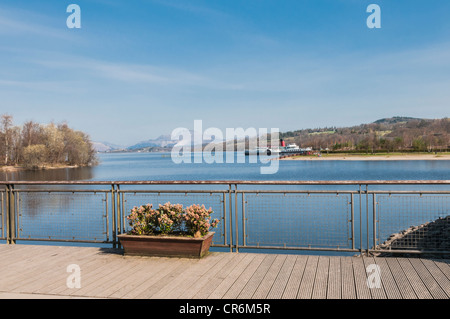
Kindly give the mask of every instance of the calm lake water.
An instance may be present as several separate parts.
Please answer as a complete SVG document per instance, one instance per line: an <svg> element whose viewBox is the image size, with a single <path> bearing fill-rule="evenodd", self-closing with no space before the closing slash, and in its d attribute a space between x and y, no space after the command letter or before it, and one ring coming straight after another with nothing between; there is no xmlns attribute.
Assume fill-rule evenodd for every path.
<svg viewBox="0 0 450 319"><path fill-rule="evenodd" d="M450 161L442 160L421 160L385 161L316 161L312 160L298 161L279 161L278 171L274 174L261 174L260 167L269 167L268 163L250 163L249 158L239 154L235 156L235 163L174 163L169 153L107 153L98 155L100 162L98 166L90 168L76 168L11 172L0 172L0 180L83 180L100 181L161 180L450 180ZM245 163L238 163L238 160L245 160Z"/></svg>
<svg viewBox="0 0 450 319"><path fill-rule="evenodd" d="M33 171L0 172L1 180L42 181L58 180L81 181L203 180L406 180L450 180L450 161L437 160L369 161L341 161L287 160L278 162L279 166L275 174L261 174L261 167L268 167L271 162L262 162L251 163L249 157L242 154L234 154L234 163L192 163L175 164L169 153L115 153L98 155L100 163L97 167L57 169ZM267 194L263 197L249 193L245 195L247 244L276 246L304 244L320 247L336 245L348 246L351 233L349 195L336 196L336 194L294 195ZM19 229L21 238L73 238L98 239L105 235L105 204L105 194L90 194L76 197L71 193L59 194L33 193L22 192L18 206L20 211ZM427 196L399 197L386 195L377 197L379 217L383 218L377 230L380 241L386 240L390 234L449 214L449 195L432 197ZM151 202L155 204L170 201L190 205L194 201L198 201L218 211L222 210L221 195L158 195L125 193L124 212L135 206ZM372 204L363 197L355 196L355 225L367 225L366 210L372 211ZM358 186L294 186L271 186L274 190L287 189L355 190ZM356 247L367 247L366 235L373 236L371 224L360 232L357 226L355 232ZM410 189L415 186L391 186L370 187L382 190ZM227 230L222 226L217 232L219 241ZM202 189L223 189L228 186L206 186ZM242 221L239 216L238 226L240 237L243 231ZM241 197L238 197L238 215L242 214ZM430 186L426 189L446 189L445 186ZM240 189L256 189L252 185ZM106 206L106 210L110 215L111 207ZM358 211L360 203L362 214Z"/></svg>

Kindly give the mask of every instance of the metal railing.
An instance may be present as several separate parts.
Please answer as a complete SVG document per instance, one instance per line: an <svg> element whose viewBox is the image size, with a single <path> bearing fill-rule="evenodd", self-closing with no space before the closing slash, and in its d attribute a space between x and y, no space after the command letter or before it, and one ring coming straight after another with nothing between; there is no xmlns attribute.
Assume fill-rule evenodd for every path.
<svg viewBox="0 0 450 319"><path fill-rule="evenodd" d="M450 253L450 181L440 180L436 181L130 181L36 182L32 181L0 182L0 204L1 208L0 239L11 245L19 241L48 241L111 244L114 248L119 245L117 235L128 230L126 216L133 207L149 203L155 206L169 201L185 205L202 204L213 209L214 217L221 221L216 229L212 247L227 247L231 252L243 249L273 249L331 251L369 253Z"/></svg>

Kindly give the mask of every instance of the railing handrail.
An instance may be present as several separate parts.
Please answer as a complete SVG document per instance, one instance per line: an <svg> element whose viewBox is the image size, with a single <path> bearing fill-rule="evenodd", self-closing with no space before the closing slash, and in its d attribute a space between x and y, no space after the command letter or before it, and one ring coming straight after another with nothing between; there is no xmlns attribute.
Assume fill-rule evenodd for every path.
<svg viewBox="0 0 450 319"><path fill-rule="evenodd" d="M145 181L0 181L0 185L232 185L302 185L426 185L431 184L450 185L450 180L330 180L313 180L260 180L262 181L254 180L178 180L174 181L156 180L147 180Z"/></svg>
<svg viewBox="0 0 450 319"><path fill-rule="evenodd" d="M106 196L101 200L105 203L102 207L106 225L106 236L105 243L112 243L115 248L118 243L117 235L126 230L124 217L126 197L131 193L199 193L219 194L223 223L223 244L217 244L218 247L228 247L232 250L238 251L239 247L248 248L271 248L263 244L247 242L246 224L248 226L248 205L249 193L285 194L307 194L309 199L310 194L319 194L336 193L337 197L342 194L345 201L343 210L346 215L340 220L345 222L344 230L352 229L347 239L351 248L345 248L340 243L335 247L330 248L318 247L289 247L285 242L283 247L275 245L272 248L312 250L327 250L357 252L391 252L384 250L380 245L380 238L377 233L380 229L379 205L378 201L379 195L406 194L415 194L427 200L426 194L436 194L445 195L448 200L450 180L338 180L332 181L282 180L264 180L260 181L250 180L180 180L174 181L158 180L124 181L0 181L0 185L4 185L4 189L0 189L1 203L0 237L10 243L15 243L16 239L23 240L48 240L46 239L20 237L19 221L24 217L20 213L21 196L28 192L58 193L67 192L89 192L94 193L103 192ZM415 187L393 188L387 187L384 191L373 185L418 185ZM121 187L126 185L143 186L165 185L167 187ZM437 185L444 186L431 190L419 185ZM427 253L431 250L417 251L407 249L408 253ZM304 185L312 187L299 188L287 187L288 186ZM84 185L88 187L59 187L57 186ZM363 232L366 232L366 247L363 246ZM199 187L203 185L222 185L222 187ZM323 185L334 186L321 189L315 186ZM83 242L83 240L73 238L67 241ZM358 240L358 230L360 248L355 247ZM252 185L256 187L242 187L238 185ZM428 199L439 200L439 197L428 197ZM257 187L259 185L272 186L274 187ZM111 241L108 231L113 235ZM372 249L370 242L370 236L372 236ZM6 236L2 235L6 230ZM57 241L57 239L47 239Z"/></svg>

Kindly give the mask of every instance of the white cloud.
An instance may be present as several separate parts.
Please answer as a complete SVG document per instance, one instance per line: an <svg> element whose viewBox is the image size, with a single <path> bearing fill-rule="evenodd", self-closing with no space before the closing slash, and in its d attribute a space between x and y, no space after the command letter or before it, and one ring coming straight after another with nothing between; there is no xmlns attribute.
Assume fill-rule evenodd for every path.
<svg viewBox="0 0 450 319"><path fill-rule="evenodd" d="M73 33L69 36L64 27L66 23L62 19L61 28L51 27L55 24L55 20L48 16L25 10L11 9L3 7L0 7L0 34L17 37L18 36L27 36L47 38L55 38L68 40L76 38Z"/></svg>

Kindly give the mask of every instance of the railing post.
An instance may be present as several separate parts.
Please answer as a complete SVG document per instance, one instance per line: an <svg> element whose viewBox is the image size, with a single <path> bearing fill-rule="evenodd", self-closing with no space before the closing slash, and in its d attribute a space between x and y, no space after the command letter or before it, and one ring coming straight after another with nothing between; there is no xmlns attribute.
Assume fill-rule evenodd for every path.
<svg viewBox="0 0 450 319"><path fill-rule="evenodd" d="M354 195L355 194L351 193L351 231L352 247L353 251L355 248L355 230L354 213Z"/></svg>
<svg viewBox="0 0 450 319"><path fill-rule="evenodd" d="M105 204L105 209L106 227L106 239L108 242L110 238L109 235L110 230L109 227L109 212L108 197L108 193L105 193L105 200L104 198Z"/></svg>
<svg viewBox="0 0 450 319"><path fill-rule="evenodd" d="M228 240L227 239L227 230L228 232L227 225L227 216L226 197L226 193L224 192L222 196L223 206L223 229L224 245L226 245Z"/></svg>
<svg viewBox="0 0 450 319"><path fill-rule="evenodd" d="M369 226L369 199L368 186L366 183L366 191L365 189L366 197L366 231L367 243L366 252L366 256L369 256L370 243Z"/></svg>
<svg viewBox="0 0 450 319"><path fill-rule="evenodd" d="M7 244L11 244L10 227L10 186L8 183L6 186L5 184L6 190L5 200L6 202L6 208L5 212L6 214L5 218L6 224L6 240Z"/></svg>
<svg viewBox="0 0 450 319"><path fill-rule="evenodd" d="M230 252L233 252L233 243L232 220L232 191L231 189L232 187L230 183L229 186L228 194L229 200L229 222L230 240Z"/></svg>
<svg viewBox="0 0 450 319"><path fill-rule="evenodd" d="M117 248L117 236L116 217L116 202L115 197L116 199L114 184L111 184L111 193L112 221L112 234L113 248Z"/></svg>
<svg viewBox="0 0 450 319"><path fill-rule="evenodd" d="M120 201L120 185L117 184L116 187L115 191L116 193L116 197L117 205L116 203L117 217L117 224L118 234L121 234L122 232L122 215Z"/></svg>
<svg viewBox="0 0 450 319"><path fill-rule="evenodd" d="M245 248L246 244L246 226L245 209L245 197L244 192L241 193L242 197L242 219L243 237L243 245Z"/></svg>
<svg viewBox="0 0 450 319"><path fill-rule="evenodd" d="M236 252L238 252L238 245L239 241L238 238L239 234L238 229L238 203L237 184L235 184L235 191L234 189L235 195L235 226L236 244Z"/></svg>
<svg viewBox="0 0 450 319"><path fill-rule="evenodd" d="M16 235L15 228L16 230L15 221L15 213L16 207L15 202L14 185L12 184L8 184L6 185L7 189L7 203L6 201L7 207L6 211L7 217L6 215L7 229L7 243L10 244L15 244L16 242L15 237L16 239Z"/></svg>
<svg viewBox="0 0 450 319"><path fill-rule="evenodd" d="M377 194L373 193L373 248L375 251L377 243L376 228L376 195Z"/></svg>
<svg viewBox="0 0 450 319"><path fill-rule="evenodd" d="M123 229L122 220L122 215L123 213L121 209L121 202L120 197L121 199L120 190L120 185L118 184L116 184L116 191L115 189L116 194L117 206L116 205L117 213L117 224L118 234L121 234ZM120 243L118 243L118 247L120 250L121 246Z"/></svg>
<svg viewBox="0 0 450 319"><path fill-rule="evenodd" d="M360 233L360 254L362 257L363 253L362 238L362 197L361 184L359 184L359 213L360 225L359 229Z"/></svg>

